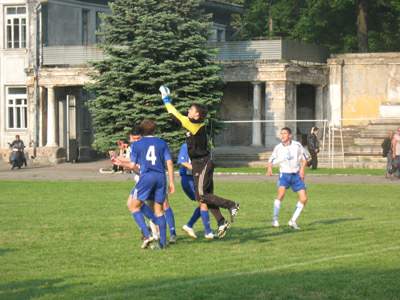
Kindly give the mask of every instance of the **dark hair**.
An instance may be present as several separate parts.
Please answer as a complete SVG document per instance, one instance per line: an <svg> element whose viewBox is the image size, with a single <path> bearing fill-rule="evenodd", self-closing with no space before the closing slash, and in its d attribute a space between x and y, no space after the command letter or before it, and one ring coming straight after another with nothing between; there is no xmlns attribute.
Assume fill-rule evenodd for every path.
<svg viewBox="0 0 400 300"><path fill-rule="evenodd" d="M197 103L193 103L192 102L191 107L194 107L199 114L199 118L201 121L205 119L207 115L208 111L207 109L204 105Z"/></svg>
<svg viewBox="0 0 400 300"><path fill-rule="evenodd" d="M141 135L141 132L140 125L136 125L130 130L129 135L136 136Z"/></svg>
<svg viewBox="0 0 400 300"><path fill-rule="evenodd" d="M290 128L288 127L285 127L281 128L281 131L285 130L286 131L290 134L292 134L292 132Z"/></svg>
<svg viewBox="0 0 400 300"><path fill-rule="evenodd" d="M156 124L154 120L148 119L146 119L142 121L139 126L140 131L144 136L149 135L153 135L156 129Z"/></svg>

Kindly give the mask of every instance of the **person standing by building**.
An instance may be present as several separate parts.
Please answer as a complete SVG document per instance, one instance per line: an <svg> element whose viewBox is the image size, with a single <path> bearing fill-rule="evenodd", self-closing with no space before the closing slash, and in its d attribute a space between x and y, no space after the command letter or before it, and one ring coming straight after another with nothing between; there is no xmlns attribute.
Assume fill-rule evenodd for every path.
<svg viewBox="0 0 400 300"><path fill-rule="evenodd" d="M310 133L307 138L307 147L311 157L311 161L307 164L313 169L317 169L318 163L319 143L319 141L317 135L319 131L319 127L312 127Z"/></svg>
<svg viewBox="0 0 400 300"><path fill-rule="evenodd" d="M397 178L400 178L400 127L399 127L394 135L392 139L392 152L393 164L395 168L394 173Z"/></svg>
<svg viewBox="0 0 400 300"><path fill-rule="evenodd" d="M384 139L381 145L382 149L382 157L386 157L387 159L386 172L385 177L387 178L391 178L393 173L393 159L392 142L394 134L394 132L390 130L388 136Z"/></svg>

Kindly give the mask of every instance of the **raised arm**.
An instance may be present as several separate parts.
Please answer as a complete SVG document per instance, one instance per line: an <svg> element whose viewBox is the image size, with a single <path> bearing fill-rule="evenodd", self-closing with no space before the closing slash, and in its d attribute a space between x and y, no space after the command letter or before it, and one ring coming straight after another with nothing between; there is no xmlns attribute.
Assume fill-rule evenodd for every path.
<svg viewBox="0 0 400 300"><path fill-rule="evenodd" d="M192 123L187 116L182 115L171 103L170 91L166 86L162 86L158 89L161 93L162 99L166 108L168 112L168 113L172 114L175 118L179 120L182 126L186 129L192 134L196 134L201 127L205 125L204 124L200 124Z"/></svg>

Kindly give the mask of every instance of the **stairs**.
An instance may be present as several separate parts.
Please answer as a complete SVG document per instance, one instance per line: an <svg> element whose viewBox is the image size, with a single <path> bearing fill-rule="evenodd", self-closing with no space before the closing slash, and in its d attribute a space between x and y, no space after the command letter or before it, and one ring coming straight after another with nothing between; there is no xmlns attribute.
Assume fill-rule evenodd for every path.
<svg viewBox="0 0 400 300"><path fill-rule="evenodd" d="M342 129L344 156L342 154L342 146L340 134L338 130L335 131L334 144L335 155L333 159L333 166L336 168L380 168L384 169L386 166L386 158L382 157L381 143L388 134L390 130L396 130L400 125L400 118L398 119L382 119L370 121L367 126L359 127L350 126ZM272 150L263 147L241 146L222 146L214 149L213 156L217 166L226 167L238 167L242 166L265 167L268 159L271 154ZM319 166L324 167L331 167L332 162L328 155L328 139L326 136L325 145L325 149L319 155ZM322 149L322 138L320 141Z"/></svg>

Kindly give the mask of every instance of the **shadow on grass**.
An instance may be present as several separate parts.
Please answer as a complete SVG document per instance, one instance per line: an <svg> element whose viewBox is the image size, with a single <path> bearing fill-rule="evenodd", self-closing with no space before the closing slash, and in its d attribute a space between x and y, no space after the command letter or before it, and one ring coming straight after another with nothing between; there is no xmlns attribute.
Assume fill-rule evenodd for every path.
<svg viewBox="0 0 400 300"><path fill-rule="evenodd" d="M56 299L59 298L58 295L66 293L74 286L70 284L66 284L65 280L61 279L43 279L39 280L27 280L8 283L4 283L0 284L0 299L5 299L9 300L14 299L30 299L45 296L51 296L52 299Z"/></svg>
<svg viewBox="0 0 400 300"><path fill-rule="evenodd" d="M363 218L359 217L352 217L350 218L340 218L332 219L320 220L309 223L309 225L314 225L318 224L329 225L346 222L363 220Z"/></svg>
<svg viewBox="0 0 400 300"><path fill-rule="evenodd" d="M16 251L16 249L4 248L0 248L0 256L2 256L10 252L12 252Z"/></svg>
<svg viewBox="0 0 400 300"><path fill-rule="evenodd" d="M273 271L265 270L256 270L245 273L224 273L216 275L210 275L203 277L195 277L175 278L145 282L138 281L117 287L106 287L102 289L88 291L88 295L81 295L86 299L194 299L198 300L215 299L364 299L397 299L400 292L400 287L397 282L400 275L400 269L383 271L355 269L343 270L337 270L297 271L293 268L282 268L281 271L277 265L277 270Z"/></svg>

